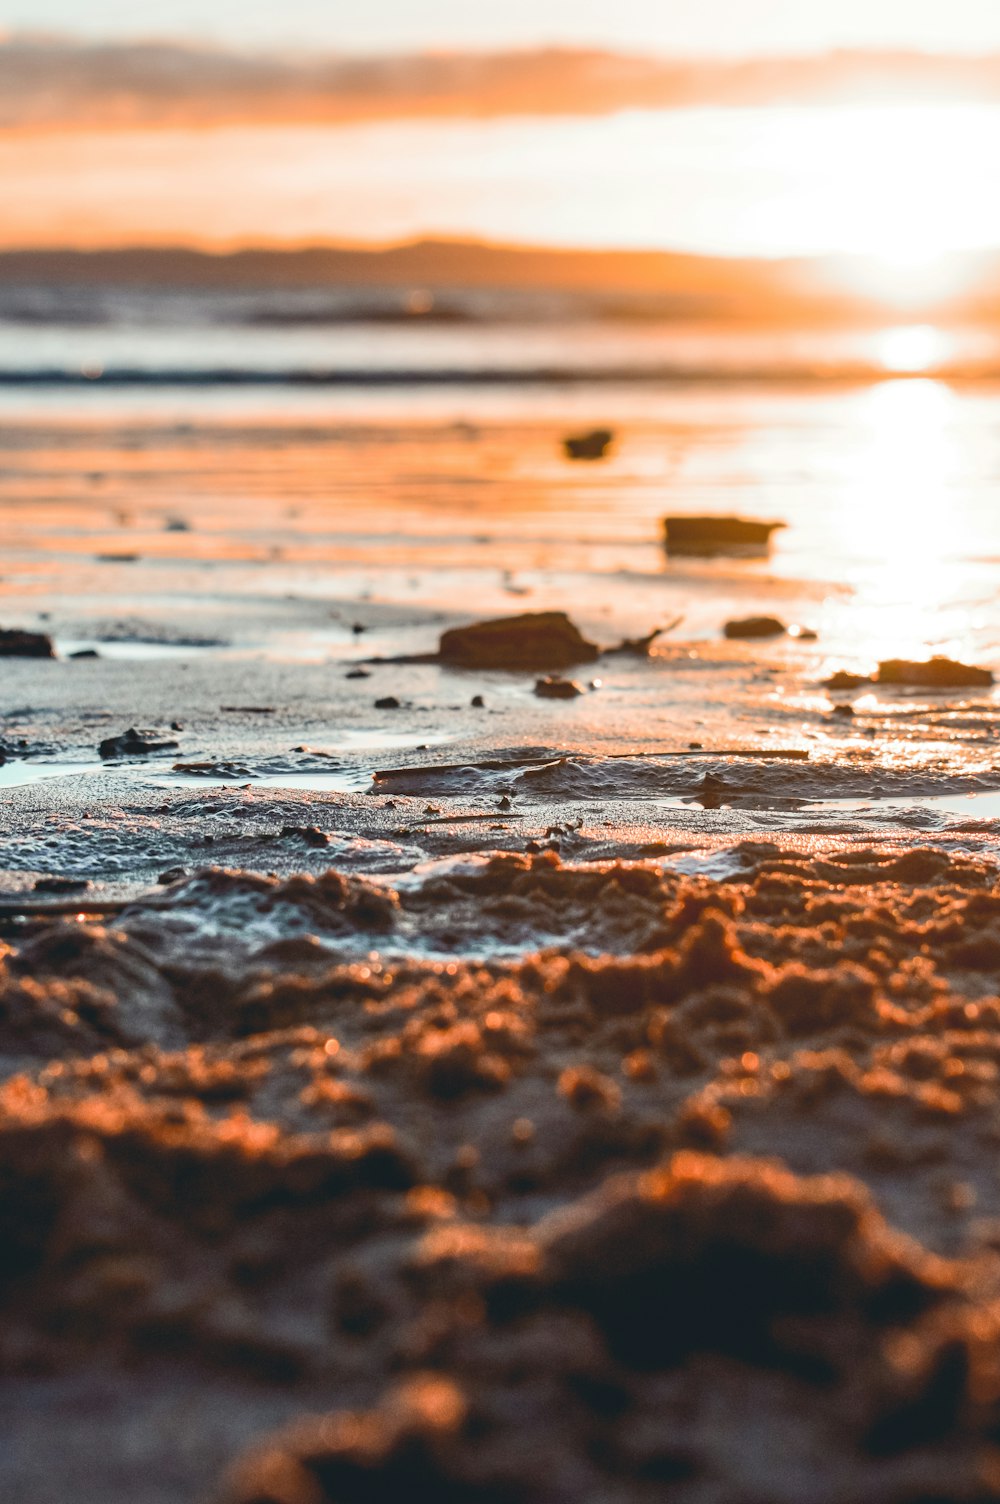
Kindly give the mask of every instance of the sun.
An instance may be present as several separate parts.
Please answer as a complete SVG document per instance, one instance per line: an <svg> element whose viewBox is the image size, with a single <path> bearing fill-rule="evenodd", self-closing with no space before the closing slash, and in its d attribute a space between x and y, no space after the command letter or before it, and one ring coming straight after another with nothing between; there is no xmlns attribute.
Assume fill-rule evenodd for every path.
<svg viewBox="0 0 1000 1504"><path fill-rule="evenodd" d="M949 354L950 342L945 332L931 325L921 324L895 327L880 332L877 338L877 355L880 363L887 372L901 375L925 373L938 369Z"/></svg>

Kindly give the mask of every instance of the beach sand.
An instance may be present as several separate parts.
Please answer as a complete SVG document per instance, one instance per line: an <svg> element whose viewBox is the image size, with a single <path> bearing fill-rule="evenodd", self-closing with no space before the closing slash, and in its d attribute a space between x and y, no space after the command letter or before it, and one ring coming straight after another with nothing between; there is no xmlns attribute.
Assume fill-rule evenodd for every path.
<svg viewBox="0 0 1000 1504"><path fill-rule="evenodd" d="M538 410L398 419L381 410L168 424L148 415L12 421L4 431L0 500L8 526L0 625L51 633L57 657L4 660L0 721L0 1196L2 1491L41 1504L327 1504L411 1497L484 1504L675 1499L687 1504L988 1500L1000 1494L1000 1175L997 703L991 690L824 689L827 678L922 648L1000 668L990 490L995 399L952 394L942 411L915 384L894 393L677 395L627 428L607 465L568 466L558 440L580 404L544 393ZM566 671L582 692L568 701L537 697L536 675L389 661L433 652L443 631L479 618L563 609L602 650L668 625L647 656L611 652ZM962 494L951 555L917 526L899 527L894 572L857 520L915 414L925 476ZM789 521L771 560L666 561L659 526L668 505L710 512L735 495L739 512ZM762 613L818 636L728 642L724 622ZM133 729L155 749L101 757L99 744Z"/></svg>

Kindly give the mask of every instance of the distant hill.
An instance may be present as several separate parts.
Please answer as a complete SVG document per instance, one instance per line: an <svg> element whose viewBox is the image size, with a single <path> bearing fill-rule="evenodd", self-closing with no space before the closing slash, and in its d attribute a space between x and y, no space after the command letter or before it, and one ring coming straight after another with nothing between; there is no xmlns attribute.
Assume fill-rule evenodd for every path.
<svg viewBox="0 0 1000 1504"><path fill-rule="evenodd" d="M221 253L178 247L81 250L44 249L0 252L0 285L54 285L103 288L236 289L345 288L422 289L435 293L465 289L558 292L602 299L610 312L641 317L646 311L674 317L697 316L761 321L841 318L878 310L878 300L851 289L852 279L830 259L742 260L653 251L564 250L441 240L425 240L386 248L315 246L292 249L251 248ZM1000 255L983 255L967 259L962 295L938 300L932 307L954 314L966 310L979 316L1000 309Z"/></svg>

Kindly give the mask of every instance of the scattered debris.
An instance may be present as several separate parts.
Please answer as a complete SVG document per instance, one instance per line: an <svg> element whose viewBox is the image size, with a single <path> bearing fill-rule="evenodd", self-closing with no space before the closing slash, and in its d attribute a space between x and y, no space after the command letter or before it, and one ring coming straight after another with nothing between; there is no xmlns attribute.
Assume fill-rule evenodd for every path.
<svg viewBox="0 0 1000 1504"><path fill-rule="evenodd" d="M615 436L613 430L600 428L565 437L563 441L564 451L568 459L578 461L595 461L605 458Z"/></svg>
<svg viewBox="0 0 1000 1504"><path fill-rule="evenodd" d="M786 625L776 618L767 616L755 616L730 621L725 624L724 634L727 639L755 639L768 638L785 635L787 631Z"/></svg>
<svg viewBox="0 0 1000 1504"><path fill-rule="evenodd" d="M580 686L574 681L553 675L537 680L534 689L534 694L541 698L566 700L580 696L583 692Z"/></svg>
<svg viewBox="0 0 1000 1504"><path fill-rule="evenodd" d="M655 629L644 637L631 639L627 638L616 646L603 650L602 656L629 655L640 657L649 657L654 643L658 638L675 630L683 622L683 616L678 616L666 625Z"/></svg>
<svg viewBox="0 0 1000 1504"><path fill-rule="evenodd" d="M987 687L995 683L993 673L989 670L960 663L943 656L936 656L927 661L919 662L899 659L883 661L879 665L876 681L880 684L927 688L978 687Z"/></svg>
<svg viewBox="0 0 1000 1504"><path fill-rule="evenodd" d="M446 631L440 639L439 660L451 666L468 668L518 670L553 670L595 660L601 655L598 647L585 638L564 612L541 612L480 622Z"/></svg>
<svg viewBox="0 0 1000 1504"><path fill-rule="evenodd" d="M177 750L180 744L173 740L156 741L151 738L156 734L131 728L116 737L108 738L101 742L98 749L100 757L105 760L133 756L142 756L161 751Z"/></svg>
<svg viewBox="0 0 1000 1504"><path fill-rule="evenodd" d="M664 519L665 542L668 553L704 556L729 553L764 552L769 548L772 533L787 526L782 522L769 522L726 516L672 516Z"/></svg>
<svg viewBox="0 0 1000 1504"><path fill-rule="evenodd" d="M56 656L51 638L44 634L14 629L0 629L0 656L40 658L52 659Z"/></svg>

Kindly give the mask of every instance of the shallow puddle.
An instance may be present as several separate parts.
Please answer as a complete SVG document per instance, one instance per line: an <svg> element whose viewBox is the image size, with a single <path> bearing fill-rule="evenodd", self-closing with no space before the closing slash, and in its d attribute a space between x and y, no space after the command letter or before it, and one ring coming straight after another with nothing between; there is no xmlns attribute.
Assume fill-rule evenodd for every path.
<svg viewBox="0 0 1000 1504"><path fill-rule="evenodd" d="M891 798L868 800L838 800L820 801L808 806L811 812L833 812L854 814L862 818L893 818L904 812L915 814L924 811L936 816L952 816L963 821L970 819L989 820L1000 819L1000 790L976 793L924 796L912 799Z"/></svg>
<svg viewBox="0 0 1000 1504"><path fill-rule="evenodd" d="M0 789L22 787L52 779L93 774L102 771L104 765L100 763L52 762L37 762L22 760L14 760L0 765Z"/></svg>

